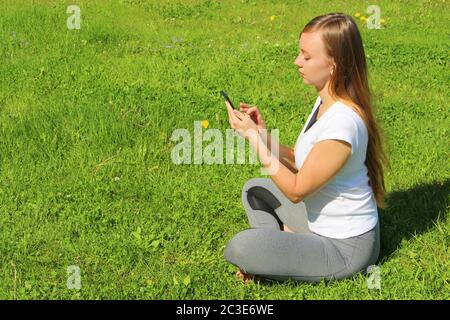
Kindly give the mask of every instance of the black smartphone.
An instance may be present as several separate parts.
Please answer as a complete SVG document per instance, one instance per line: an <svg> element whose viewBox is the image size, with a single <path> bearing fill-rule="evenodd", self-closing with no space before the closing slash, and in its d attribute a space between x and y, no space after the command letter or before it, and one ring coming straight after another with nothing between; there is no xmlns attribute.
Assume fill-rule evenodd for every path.
<svg viewBox="0 0 450 320"><path fill-rule="evenodd" d="M226 92L222 90L221 92L220 90L220 93L226 101L228 101L232 108L235 109L235 108L233 104L229 98Z"/></svg>

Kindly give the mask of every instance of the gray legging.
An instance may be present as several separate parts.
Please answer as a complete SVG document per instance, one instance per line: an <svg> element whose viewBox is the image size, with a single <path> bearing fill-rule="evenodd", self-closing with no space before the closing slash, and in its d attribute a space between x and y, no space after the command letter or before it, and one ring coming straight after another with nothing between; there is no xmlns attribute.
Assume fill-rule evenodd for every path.
<svg viewBox="0 0 450 320"><path fill-rule="evenodd" d="M295 204L285 197L270 178L255 178L249 180L243 188L242 197L244 207L247 213L251 228L237 233L228 243L224 252L225 259L238 267L245 273L275 280L286 280L290 279L298 281L319 282L324 279L337 280L349 277L358 272L365 273L370 265L374 265L378 258L380 247L379 223L371 230L361 235L344 239L335 239L322 236L312 232L308 229L306 208L303 202ZM283 224L287 225L294 233L282 231Z"/></svg>

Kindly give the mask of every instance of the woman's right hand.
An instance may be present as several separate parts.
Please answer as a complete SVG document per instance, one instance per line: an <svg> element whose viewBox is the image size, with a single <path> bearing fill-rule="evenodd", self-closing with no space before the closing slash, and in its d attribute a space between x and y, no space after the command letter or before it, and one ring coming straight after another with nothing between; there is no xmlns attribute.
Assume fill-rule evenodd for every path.
<svg viewBox="0 0 450 320"><path fill-rule="evenodd" d="M255 123L257 125L258 129L266 129L266 126L261 114L256 106L252 106L244 103L240 103L240 111L249 114L251 118Z"/></svg>

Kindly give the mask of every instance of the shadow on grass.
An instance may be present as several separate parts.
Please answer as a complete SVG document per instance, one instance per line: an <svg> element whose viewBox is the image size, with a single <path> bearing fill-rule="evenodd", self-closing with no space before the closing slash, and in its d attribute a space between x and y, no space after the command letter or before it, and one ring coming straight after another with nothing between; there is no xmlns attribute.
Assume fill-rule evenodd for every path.
<svg viewBox="0 0 450 320"><path fill-rule="evenodd" d="M412 238L414 234L418 235L426 232L434 226L438 219L444 219L445 210L448 206L448 197L450 189L450 178L442 182L434 182L429 184L417 186L408 190L389 193L386 199L387 208L385 210L379 209L380 225L381 248L378 263L383 262L389 258L400 246L402 241ZM438 215L441 211L441 216Z"/></svg>

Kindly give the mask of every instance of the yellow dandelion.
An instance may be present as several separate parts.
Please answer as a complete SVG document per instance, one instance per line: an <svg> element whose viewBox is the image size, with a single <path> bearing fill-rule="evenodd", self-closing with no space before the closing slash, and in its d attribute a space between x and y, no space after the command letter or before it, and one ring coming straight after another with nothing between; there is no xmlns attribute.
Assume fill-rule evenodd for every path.
<svg viewBox="0 0 450 320"><path fill-rule="evenodd" d="M358 12L353 15L358 18L359 17L362 15Z"/></svg>
<svg viewBox="0 0 450 320"><path fill-rule="evenodd" d="M380 23L383 24L387 23L386 22L385 19L380 19Z"/></svg>
<svg viewBox="0 0 450 320"><path fill-rule="evenodd" d="M277 18L275 17L277 16L273 15L271 16L270 17L270 21L272 22Z"/></svg>
<svg viewBox="0 0 450 320"><path fill-rule="evenodd" d="M366 16L362 16L361 15L360 20L364 22L367 21L367 17Z"/></svg>
<svg viewBox="0 0 450 320"><path fill-rule="evenodd" d="M205 120L201 121L201 124L204 129L208 128L209 124L209 121L208 120Z"/></svg>

